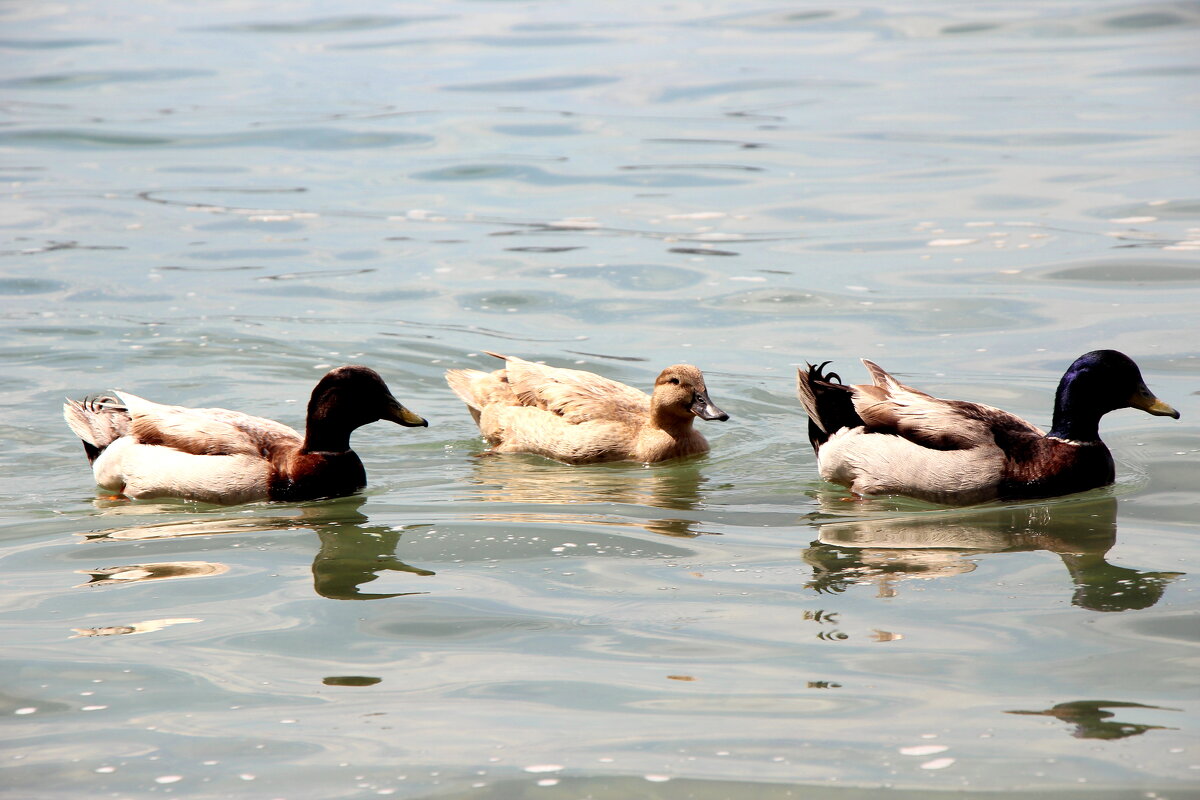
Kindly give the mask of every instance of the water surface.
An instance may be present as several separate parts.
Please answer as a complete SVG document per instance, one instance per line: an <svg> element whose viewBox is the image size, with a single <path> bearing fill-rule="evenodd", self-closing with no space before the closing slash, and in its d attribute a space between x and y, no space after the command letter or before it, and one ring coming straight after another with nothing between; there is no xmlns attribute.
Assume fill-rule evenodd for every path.
<svg viewBox="0 0 1200 800"><path fill-rule="evenodd" d="M585 3L291 4L2 4L0 93L0 341L4 362L0 511L0 625L7 645L0 691L0 795L149 797L682 798L900 797L1182 798L1200 793L1198 537L1200 190L1196 177L1196 3L1023 3L981 6L918 0L883 6L780 7L688 2L657 6ZM1001 405L1046 426L1058 376L1078 354L1103 346L1129 352L1181 421L1117 411L1102 426L1119 464L1115 487L1041 503L948 510L894 498L857 502L818 479L793 388L795 366L828 358L847 380L863 379L862 355L931 393ZM333 364L371 364L431 428L366 427L354 436L371 484L358 498L225 508L173 501L130 503L101 496L58 412L63 398L116 387L169 403L237 408L299 425L310 386ZM494 366L485 349L591 370L646 388L665 364L696 362L730 422L704 424L713 452L683 463L569 467L526 456L488 458L470 418L441 380L445 368Z"/></svg>

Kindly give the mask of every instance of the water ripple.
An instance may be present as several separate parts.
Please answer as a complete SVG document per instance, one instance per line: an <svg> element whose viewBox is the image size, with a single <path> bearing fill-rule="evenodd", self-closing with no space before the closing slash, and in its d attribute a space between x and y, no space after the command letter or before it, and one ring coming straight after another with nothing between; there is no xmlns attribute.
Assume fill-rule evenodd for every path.
<svg viewBox="0 0 1200 800"><path fill-rule="evenodd" d="M520 48L537 47L572 47L604 44L612 40L604 37L583 35L537 36L510 36L451 37L432 39L402 39L368 42L353 42L336 45L329 49L336 50L410 49L416 46L432 44L449 44L467 46L473 44L489 47Z"/></svg>
<svg viewBox="0 0 1200 800"><path fill-rule="evenodd" d="M447 15L404 16L384 15L348 15L295 21L267 22L248 22L197 28L203 31L253 34L294 34L356 32L370 30L376 30L425 22L450 19Z"/></svg>
<svg viewBox="0 0 1200 800"><path fill-rule="evenodd" d="M680 87L665 89L658 95L658 101L665 103L712 98L723 98L750 93L764 92L782 89L791 89L804 88L829 90L830 89L843 90L869 87L870 83L855 81L821 80L746 80L740 81L721 82L685 87Z"/></svg>
<svg viewBox="0 0 1200 800"><path fill-rule="evenodd" d="M882 131L847 134L847 138L884 142L949 144L981 147L1015 149L1063 148L1138 142L1157 138L1151 134L1139 134L1080 130L1076 131L1048 131L983 134L938 133L907 131Z"/></svg>
<svg viewBox="0 0 1200 800"><path fill-rule="evenodd" d="M444 91L497 93L518 92L548 92L563 91L615 83L621 79L612 76L596 75L567 75L466 84L451 85L442 87Z"/></svg>
<svg viewBox="0 0 1200 800"><path fill-rule="evenodd" d="M402 132L350 131L328 128L286 128L232 133L196 134L175 133L154 135L129 132L106 132L76 129L31 129L0 132L0 144L30 147L36 149L62 149L66 150L175 148L188 149L262 147L305 150L339 150L369 148L408 147L431 143L434 138L428 135Z"/></svg>
<svg viewBox="0 0 1200 800"><path fill-rule="evenodd" d="M56 73L13 78L0 81L0 87L14 89L83 89L118 83L167 81L203 78L215 75L216 71L188 69L149 69L145 70L102 70Z"/></svg>
<svg viewBox="0 0 1200 800"><path fill-rule="evenodd" d="M1169 288L1183 284L1200 284L1200 267L1164 260L1142 259L1105 259L1100 260L1076 262L1066 266L1060 265L1030 275L1043 280L1108 284L1123 291L1130 285L1138 285L1144 288Z"/></svg>
<svg viewBox="0 0 1200 800"><path fill-rule="evenodd" d="M531 166L507 164L468 164L414 173L410 176L416 179L431 181L473 181L490 183L507 180L543 186L565 186L591 184L667 188L738 185L743 181L694 175L668 175L642 174L626 176L605 174L577 175L567 175Z"/></svg>
<svg viewBox="0 0 1200 800"><path fill-rule="evenodd" d="M603 267L584 267L538 268L524 273L535 278L598 279L617 289L635 291L667 291L695 286L705 279L705 273L697 270L661 264L636 264L621 263ZM709 254L713 251L698 251Z"/></svg>
<svg viewBox="0 0 1200 800"><path fill-rule="evenodd" d="M80 38L76 39L64 38L62 39L32 39L26 40L0 39L0 49L33 50L49 50L117 44L120 40L114 39L92 39Z"/></svg>
<svg viewBox="0 0 1200 800"><path fill-rule="evenodd" d="M691 162L693 163L666 164L626 165L618 169L630 171L653 170L708 170L754 172L763 172L765 168L753 166L734 164L706 163Z"/></svg>

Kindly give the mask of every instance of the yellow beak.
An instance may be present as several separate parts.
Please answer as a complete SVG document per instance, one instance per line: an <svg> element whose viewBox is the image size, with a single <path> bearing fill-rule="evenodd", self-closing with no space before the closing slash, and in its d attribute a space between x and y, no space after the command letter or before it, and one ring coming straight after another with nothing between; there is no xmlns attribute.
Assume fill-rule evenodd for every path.
<svg viewBox="0 0 1200 800"><path fill-rule="evenodd" d="M1172 407L1159 399L1151 393L1149 389L1143 385L1135 392L1130 401L1131 406L1157 416L1169 416L1179 420L1181 414Z"/></svg>
<svg viewBox="0 0 1200 800"><path fill-rule="evenodd" d="M407 427L428 427L428 421L405 407L397 401L393 400L389 404L388 413L386 419Z"/></svg>

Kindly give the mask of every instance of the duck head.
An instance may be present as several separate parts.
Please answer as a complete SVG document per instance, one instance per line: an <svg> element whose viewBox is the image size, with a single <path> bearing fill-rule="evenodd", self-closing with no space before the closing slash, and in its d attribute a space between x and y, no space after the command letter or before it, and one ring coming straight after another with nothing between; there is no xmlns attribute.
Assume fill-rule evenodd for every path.
<svg viewBox="0 0 1200 800"><path fill-rule="evenodd" d="M382 420L391 421L407 427L428 427L428 421L404 407L392 394L379 374L366 366L351 365L334 368L322 378L312 392L308 408L306 442L306 449L338 452L349 449L349 434L360 426Z"/></svg>
<svg viewBox="0 0 1200 800"><path fill-rule="evenodd" d="M698 417L705 420L729 420L729 415L719 409L709 398L702 372L693 365L679 364L664 369L657 378L652 397L652 406L657 413L680 417Z"/></svg>
<svg viewBox="0 0 1200 800"><path fill-rule="evenodd" d="M1156 416L1180 417L1179 412L1155 396L1147 387L1136 363L1126 355L1114 350L1096 350L1080 356L1068 369L1061 380L1057 390L1052 435L1083 441L1090 441L1099 438L1097 429L1099 418L1110 411L1130 407L1139 409Z"/></svg>

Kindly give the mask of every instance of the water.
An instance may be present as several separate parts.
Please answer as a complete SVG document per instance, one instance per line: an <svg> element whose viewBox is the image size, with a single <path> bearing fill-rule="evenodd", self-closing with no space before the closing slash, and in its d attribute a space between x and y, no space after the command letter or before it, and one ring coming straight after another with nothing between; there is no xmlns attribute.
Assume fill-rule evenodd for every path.
<svg viewBox="0 0 1200 800"><path fill-rule="evenodd" d="M589 3L289 4L3 3L0 264L4 482L0 484L2 796L25 798L76 796L516 798L872 798L886 785L901 799L972 790L973 797L1180 798L1200 793L1197 488L1200 190L1196 178L1196 3L943 3L787 7L688 2L657 6ZM825 359L852 381L865 355L927 391L1000 405L1046 425L1056 379L1076 355L1099 346L1130 352L1181 421L1118 411L1102 427L1119 463L1116 487L1044 503L949 510L891 498L855 503L817 477L792 384L796 364ZM62 399L116 386L168 403L235 407L298 425L310 387L330 364L370 363L430 429L375 425L354 436L371 482L363 496L327 502L223 508L170 501L133 504L101 498L59 412ZM684 463L570 468L530 457L474 458L484 446L440 376L447 367L490 367L484 348L584 368L645 388L667 363L696 362L731 422L704 424L713 453Z"/></svg>

